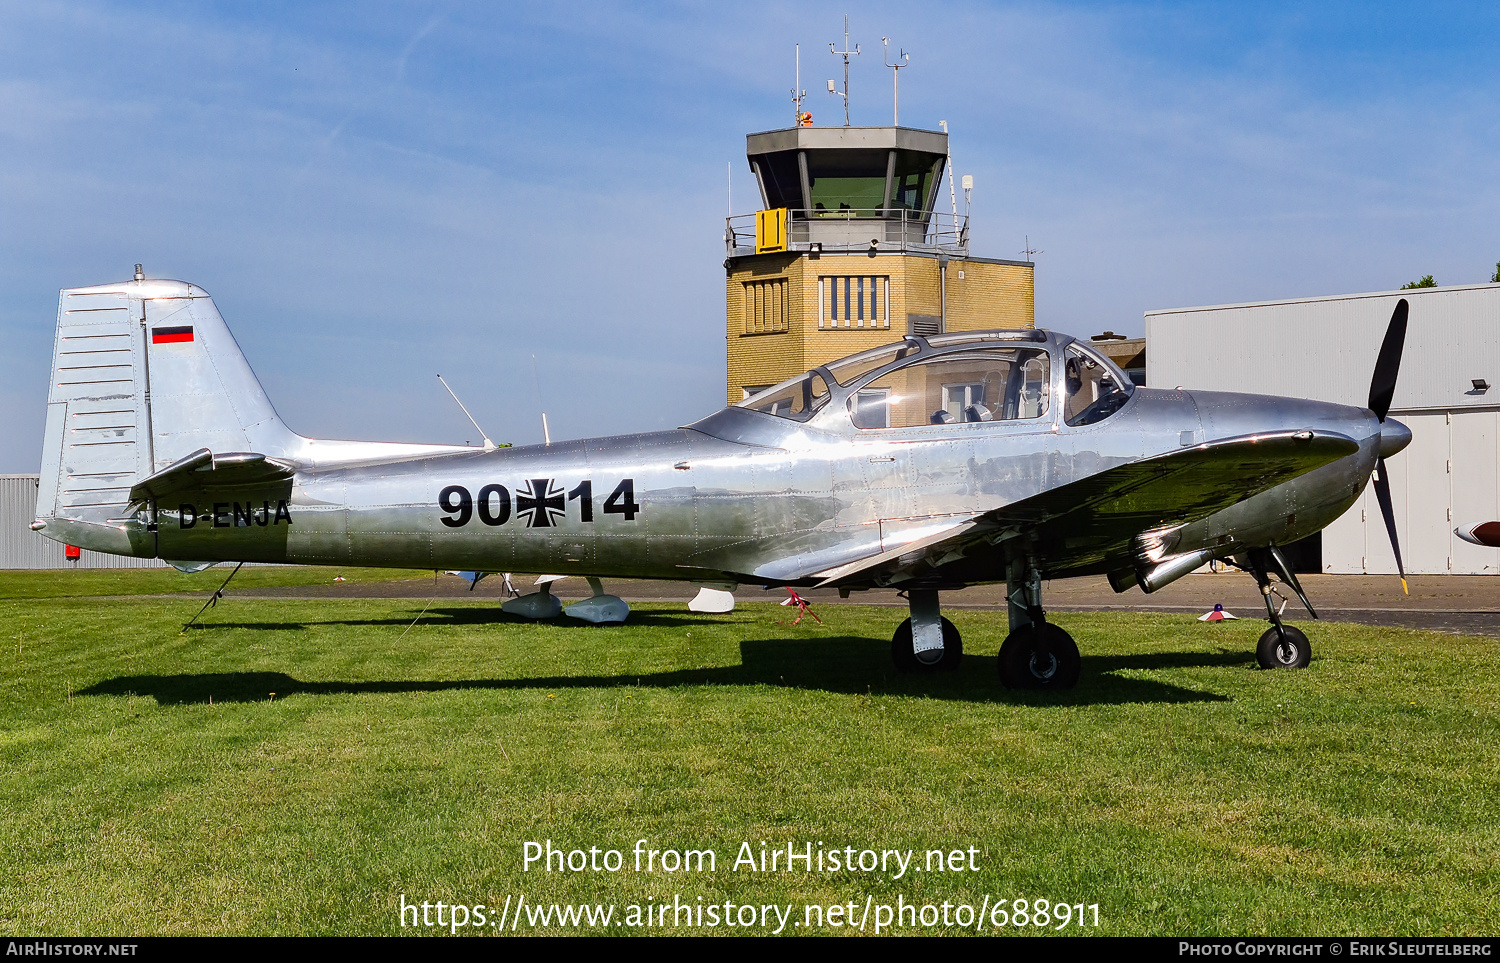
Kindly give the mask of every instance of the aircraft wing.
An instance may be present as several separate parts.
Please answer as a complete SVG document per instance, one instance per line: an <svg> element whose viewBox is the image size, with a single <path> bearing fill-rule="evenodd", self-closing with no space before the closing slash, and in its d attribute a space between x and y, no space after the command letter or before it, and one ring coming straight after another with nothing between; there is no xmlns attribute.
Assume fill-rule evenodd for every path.
<svg viewBox="0 0 1500 963"><path fill-rule="evenodd" d="M918 553L913 560L919 560L926 554L925 550L933 546L961 541L965 535L979 525L984 516L974 515L965 517L950 526L885 551L817 573L813 576L824 579L816 587L822 587L838 581L848 575L869 571L899 562L904 557Z"/></svg>
<svg viewBox="0 0 1500 963"><path fill-rule="evenodd" d="M961 521L944 532L832 569L808 574L822 579L818 586L895 575L923 564L938 566L986 542L993 544L1020 533L1032 534L1055 551L1071 542L1079 544L1127 543L1142 531L1197 520L1303 474L1357 452L1357 442L1337 433L1305 431L1271 433L1224 439L1118 466ZM1044 549L1042 554L1050 562L1062 561Z"/></svg>

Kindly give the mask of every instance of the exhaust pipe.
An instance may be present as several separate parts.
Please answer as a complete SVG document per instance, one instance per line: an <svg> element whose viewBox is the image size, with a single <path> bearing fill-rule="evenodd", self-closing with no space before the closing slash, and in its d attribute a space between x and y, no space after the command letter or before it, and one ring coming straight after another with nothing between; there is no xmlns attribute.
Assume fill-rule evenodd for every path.
<svg viewBox="0 0 1500 963"><path fill-rule="evenodd" d="M1210 549L1201 549L1196 551L1167 558L1149 568L1137 572L1138 582L1143 592L1148 594L1156 591L1207 563L1215 556Z"/></svg>

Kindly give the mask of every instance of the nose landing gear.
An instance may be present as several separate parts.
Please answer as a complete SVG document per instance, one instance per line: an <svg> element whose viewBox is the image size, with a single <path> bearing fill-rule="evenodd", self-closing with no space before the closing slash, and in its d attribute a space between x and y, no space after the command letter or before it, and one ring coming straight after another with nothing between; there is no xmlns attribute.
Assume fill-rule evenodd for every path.
<svg viewBox="0 0 1500 963"><path fill-rule="evenodd" d="M1273 591L1268 572L1274 570L1285 584L1292 588L1314 619L1318 617L1308 600L1285 557L1277 547L1273 545L1265 549L1258 549L1236 558L1236 564L1254 577L1262 595L1272 627L1260 637L1256 650L1257 661L1262 669L1299 669L1308 667L1311 657L1310 641L1301 630L1284 624L1272 599Z"/></svg>

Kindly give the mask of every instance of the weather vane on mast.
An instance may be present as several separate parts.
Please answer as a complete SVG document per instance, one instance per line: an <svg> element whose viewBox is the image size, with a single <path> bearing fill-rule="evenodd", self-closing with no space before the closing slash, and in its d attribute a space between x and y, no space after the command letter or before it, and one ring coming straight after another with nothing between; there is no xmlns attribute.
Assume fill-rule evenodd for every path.
<svg viewBox="0 0 1500 963"><path fill-rule="evenodd" d="M828 87L830 93L840 94L843 98L845 110L845 127L850 126L849 113L848 85L850 56L861 54L860 45L856 44L851 51L849 47L848 16L845 15L844 50L840 51L835 49L834 44L830 43L830 52L837 56L842 56L844 69L844 82L842 94L837 88L835 81L830 79Z"/></svg>
<svg viewBox="0 0 1500 963"><path fill-rule="evenodd" d="M904 50L898 50L898 63L885 62L885 66L893 69L893 126L899 126L899 70L909 64L909 55L905 54ZM885 49L886 58L888 62L888 38L882 37L882 43Z"/></svg>

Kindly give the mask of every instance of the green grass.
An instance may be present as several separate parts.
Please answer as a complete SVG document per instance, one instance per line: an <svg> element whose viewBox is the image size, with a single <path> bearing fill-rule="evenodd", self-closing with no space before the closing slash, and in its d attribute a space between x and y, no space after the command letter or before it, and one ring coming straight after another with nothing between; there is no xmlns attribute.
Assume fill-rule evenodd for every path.
<svg viewBox="0 0 1500 963"><path fill-rule="evenodd" d="M1084 652L1083 681L1070 694L1009 693L995 679L1000 615L951 611L968 651L962 672L944 677L897 677L888 656L893 609L824 605L825 625L779 626L788 609L755 603L726 616L694 616L673 605L640 606L626 627L520 623L499 616L492 603L438 600L412 628L424 604L407 600L248 600L229 597L207 615L207 625L179 635L193 600L57 598L0 600L0 929L29 934L375 934L399 932L397 899L500 906L507 899L627 904L663 900L781 904L873 902L965 903L1025 897L1099 905L1101 934L1491 934L1500 929L1500 649L1493 640L1315 623L1313 665L1304 672L1257 672L1251 652L1263 625L1249 620L1207 627L1186 616L1059 615ZM858 872L751 874L730 869L743 842L885 849L977 848L979 871L888 876ZM561 847L624 850L624 872L524 873L522 843L549 839ZM715 873L633 873L628 853L641 837L654 848L713 848L720 859Z"/></svg>
<svg viewBox="0 0 1500 963"><path fill-rule="evenodd" d="M0 572L0 599L22 599L186 593L210 593L221 585L234 569L233 563L213 567L198 573L185 574L171 568L135 569L24 570ZM244 567L235 575L232 584L235 590L330 583L339 575L349 582L379 582L402 579L433 578L431 570L401 570L349 567L277 566Z"/></svg>

